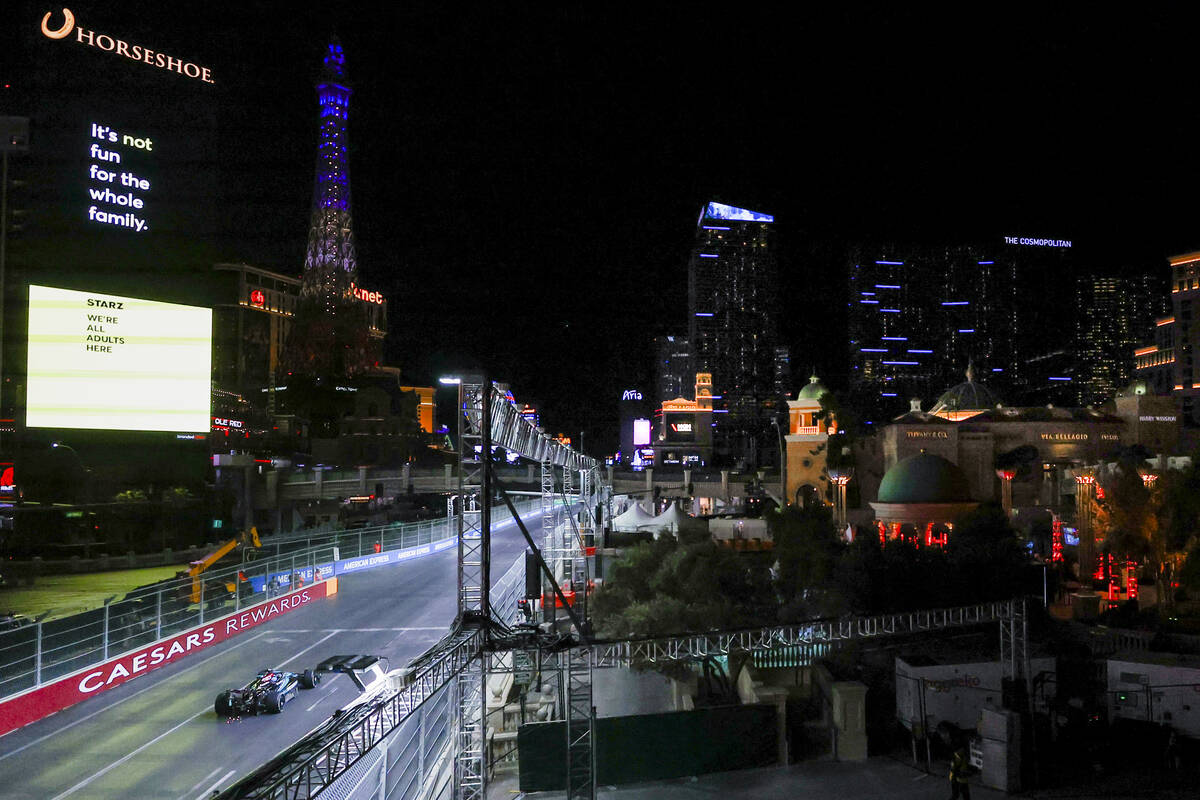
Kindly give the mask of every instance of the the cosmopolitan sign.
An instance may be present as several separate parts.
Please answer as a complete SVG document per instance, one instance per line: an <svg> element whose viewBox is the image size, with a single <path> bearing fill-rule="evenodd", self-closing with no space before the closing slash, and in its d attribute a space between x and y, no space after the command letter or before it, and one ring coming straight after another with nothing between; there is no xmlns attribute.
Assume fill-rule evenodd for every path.
<svg viewBox="0 0 1200 800"><path fill-rule="evenodd" d="M1005 236L1004 239L1006 244L1014 245L1062 248L1072 248L1072 240L1041 238L1034 238L1014 236Z"/></svg>
<svg viewBox="0 0 1200 800"><path fill-rule="evenodd" d="M41 21L41 32L48 38L57 40L68 38L74 30L75 42L144 63L154 68L177 72L182 75L210 84L214 83L209 68L169 56L142 45L132 45L121 39L77 26L74 14L68 8L63 8L64 22L59 28L51 28L50 23L53 12L46 12Z"/></svg>
<svg viewBox="0 0 1200 800"><path fill-rule="evenodd" d="M199 650L219 643L284 614L337 592L337 581L332 579L256 605L115 658L101 664L91 666L48 684L22 693L0 704L0 736L150 671L179 660Z"/></svg>

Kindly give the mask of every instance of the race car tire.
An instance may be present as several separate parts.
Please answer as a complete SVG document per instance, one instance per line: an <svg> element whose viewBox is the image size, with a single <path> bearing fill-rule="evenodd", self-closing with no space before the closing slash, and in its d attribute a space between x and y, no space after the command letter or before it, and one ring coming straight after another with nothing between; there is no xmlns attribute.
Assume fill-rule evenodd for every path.
<svg viewBox="0 0 1200 800"><path fill-rule="evenodd" d="M319 685L321 681L321 674L310 669L303 672L299 677L299 685L301 689L312 689Z"/></svg>
<svg viewBox="0 0 1200 800"><path fill-rule="evenodd" d="M214 702L214 709L217 715L221 717L233 717L235 714L231 700L232 694L228 689L218 694Z"/></svg>
<svg viewBox="0 0 1200 800"><path fill-rule="evenodd" d="M279 691L269 691L264 698L264 706L267 711L271 713L281 713L284 702L284 698Z"/></svg>

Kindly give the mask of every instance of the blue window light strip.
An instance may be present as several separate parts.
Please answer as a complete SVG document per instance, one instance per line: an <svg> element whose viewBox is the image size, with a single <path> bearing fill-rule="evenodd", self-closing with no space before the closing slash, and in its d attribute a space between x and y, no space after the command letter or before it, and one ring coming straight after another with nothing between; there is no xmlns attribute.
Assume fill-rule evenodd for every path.
<svg viewBox="0 0 1200 800"><path fill-rule="evenodd" d="M862 291L864 292L860 292L860 295L865 296L876 296L876 292L870 292Z"/></svg>
<svg viewBox="0 0 1200 800"><path fill-rule="evenodd" d="M929 349L908 349L907 352L915 354L931 354L934 352Z"/></svg>
<svg viewBox="0 0 1200 800"><path fill-rule="evenodd" d="M896 313L900 313L900 309L888 308L881 308L880 310L881 312Z"/></svg>
<svg viewBox="0 0 1200 800"><path fill-rule="evenodd" d="M912 361L890 361L886 360L882 362L885 365L919 365L920 362Z"/></svg>
<svg viewBox="0 0 1200 800"><path fill-rule="evenodd" d="M703 229L708 230L718 230L727 231L731 229L726 226L703 226Z"/></svg>
<svg viewBox="0 0 1200 800"><path fill-rule="evenodd" d="M875 284L875 288L886 289L900 289L903 288L899 285L891 285Z"/></svg>
<svg viewBox="0 0 1200 800"><path fill-rule="evenodd" d="M958 329L959 334L960 333L974 333L976 329Z"/></svg>
<svg viewBox="0 0 1200 800"><path fill-rule="evenodd" d="M709 312L696 312L695 315L697 317L713 317L715 313Z"/></svg>
<svg viewBox="0 0 1200 800"><path fill-rule="evenodd" d="M879 302L880 301L876 300L865 299L860 301L860 304L878 304Z"/></svg>
<svg viewBox="0 0 1200 800"><path fill-rule="evenodd" d="M907 337L891 337L885 336L880 338L883 341L908 341Z"/></svg>
<svg viewBox="0 0 1200 800"><path fill-rule="evenodd" d="M890 351L886 348L860 348L860 352L871 352L886 353Z"/></svg>
<svg viewBox="0 0 1200 800"><path fill-rule="evenodd" d="M1002 372L1004 371L1003 368L992 368L991 372Z"/></svg>
<svg viewBox="0 0 1200 800"><path fill-rule="evenodd" d="M698 257L705 258L715 258L713 259L720 257L716 254L708 254L702 253L698 255L700 256Z"/></svg>
<svg viewBox="0 0 1200 800"><path fill-rule="evenodd" d="M874 264L881 265L903 265L905 262L895 261L877 260Z"/></svg>
<svg viewBox="0 0 1200 800"><path fill-rule="evenodd" d="M943 306L958 306L969 305L969 301L947 301L940 304Z"/></svg>
<svg viewBox="0 0 1200 800"><path fill-rule="evenodd" d="M1047 379L1053 381L1070 381L1073 380L1069 377L1058 377L1052 376Z"/></svg>
<svg viewBox="0 0 1200 800"><path fill-rule="evenodd" d="M979 261L978 264L981 265L990 265L994 264L994 261Z"/></svg>
<svg viewBox="0 0 1200 800"><path fill-rule="evenodd" d="M880 394L883 397L896 397L898 393L890 393L884 392Z"/></svg>

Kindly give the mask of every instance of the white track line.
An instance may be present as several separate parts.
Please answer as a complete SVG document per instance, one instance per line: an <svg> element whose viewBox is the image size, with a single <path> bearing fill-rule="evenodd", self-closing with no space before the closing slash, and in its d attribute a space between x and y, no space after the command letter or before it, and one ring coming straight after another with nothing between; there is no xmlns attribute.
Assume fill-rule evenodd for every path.
<svg viewBox="0 0 1200 800"><path fill-rule="evenodd" d="M201 794L196 800L205 800L211 797L212 793L216 791L217 787L226 780L235 774L235 770L230 770Z"/></svg>
<svg viewBox="0 0 1200 800"><path fill-rule="evenodd" d="M117 767L123 764L136 755L152 746L197 718L210 712L211 708L207 707L201 711L191 716L117 760L60 794L55 796L52 800L60 800L85 787ZM287 664L322 643L329 638L336 634L336 631L328 634L324 637L311 645L295 654L286 661L282 662L280 666Z"/></svg>
<svg viewBox="0 0 1200 800"><path fill-rule="evenodd" d="M449 624L444 626L410 627L390 627L319 629L287 629L271 631L278 634L298 634L326 632L332 631L353 633L368 632L401 632L424 631L435 631L448 632L450 628Z"/></svg>
<svg viewBox="0 0 1200 800"><path fill-rule="evenodd" d="M214 777L219 771L219 767L215 768L207 775L199 781L192 787L184 793L180 800L192 795L207 781Z"/></svg>
<svg viewBox="0 0 1200 800"><path fill-rule="evenodd" d="M193 670L214 659L266 635L266 632L260 632L227 648L213 654L183 669L171 676L163 680L159 680L144 688L76 720L67 724L20 747L0 755L0 760L10 757L51 738L75 726L109 710L148 691L158 688L168 681Z"/></svg>
<svg viewBox="0 0 1200 800"><path fill-rule="evenodd" d="M321 697L308 707L305 709L306 713L311 711L318 705L330 697L333 693L337 692L340 686L334 686L334 687L322 693Z"/></svg>

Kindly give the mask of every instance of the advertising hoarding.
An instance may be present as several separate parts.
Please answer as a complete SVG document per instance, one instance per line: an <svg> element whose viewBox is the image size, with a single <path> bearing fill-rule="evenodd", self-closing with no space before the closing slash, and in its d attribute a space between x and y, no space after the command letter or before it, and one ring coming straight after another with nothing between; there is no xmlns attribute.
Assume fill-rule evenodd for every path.
<svg viewBox="0 0 1200 800"><path fill-rule="evenodd" d="M28 346L27 427L141 431L205 432L210 429L210 392L212 345L212 313L210 309L120 296L31 285L29 289Z"/></svg>

